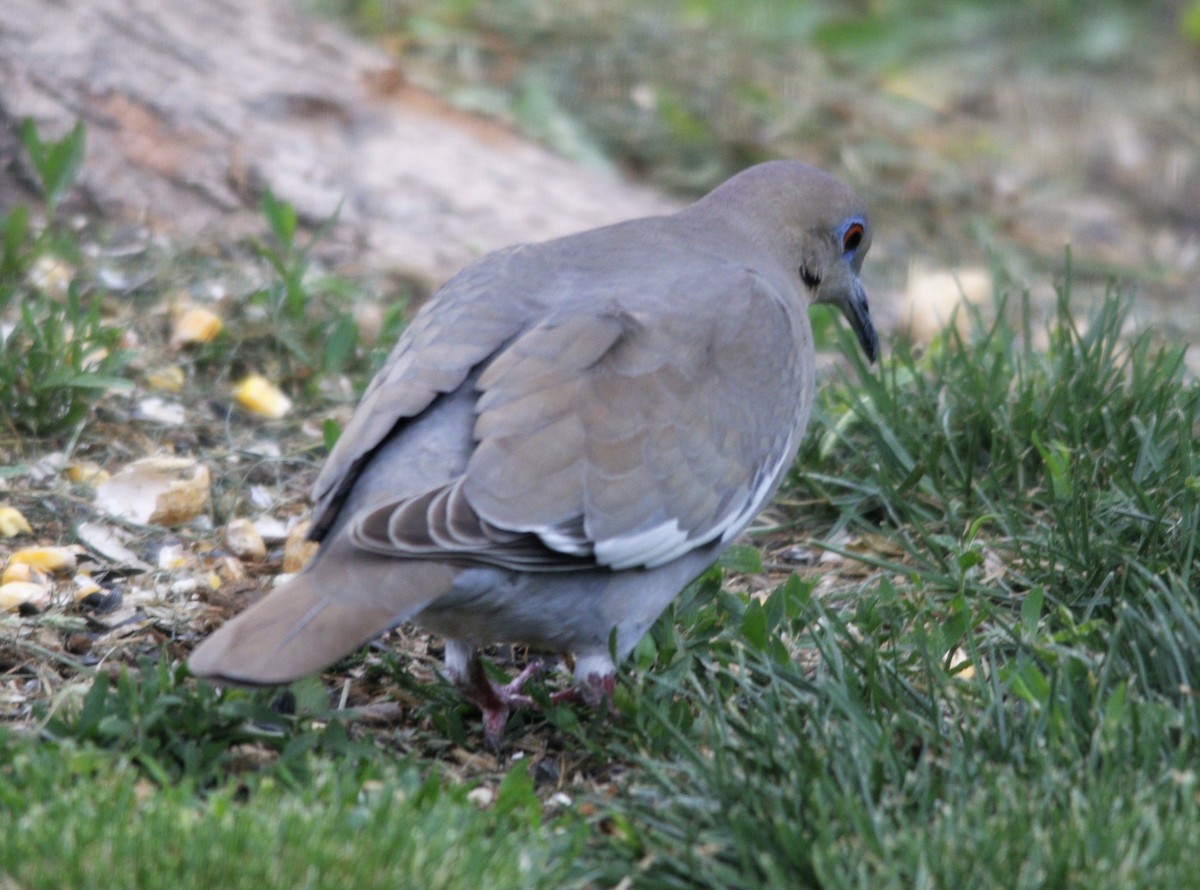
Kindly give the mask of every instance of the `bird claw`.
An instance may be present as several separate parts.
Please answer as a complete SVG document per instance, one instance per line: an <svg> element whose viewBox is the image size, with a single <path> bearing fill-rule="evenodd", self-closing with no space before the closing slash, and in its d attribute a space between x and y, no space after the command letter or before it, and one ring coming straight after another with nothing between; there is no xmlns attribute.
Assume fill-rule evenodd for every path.
<svg viewBox="0 0 1200 890"><path fill-rule="evenodd" d="M490 750L499 751L508 717L515 708L528 707L534 704L533 699L522 692L524 685L542 671L542 665L536 662L529 664L507 684L499 685L487 677L481 660L476 659L472 662L467 682L460 684L465 697L479 707L483 715L485 743Z"/></svg>

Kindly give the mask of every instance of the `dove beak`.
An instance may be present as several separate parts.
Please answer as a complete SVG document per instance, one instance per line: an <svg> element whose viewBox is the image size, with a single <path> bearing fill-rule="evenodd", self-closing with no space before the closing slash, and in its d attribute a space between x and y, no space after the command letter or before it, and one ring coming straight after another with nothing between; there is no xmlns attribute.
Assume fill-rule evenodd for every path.
<svg viewBox="0 0 1200 890"><path fill-rule="evenodd" d="M850 298L840 306L870 363L874 363L879 353L879 342L878 335L870 315L868 297L857 276L852 276L851 281Z"/></svg>

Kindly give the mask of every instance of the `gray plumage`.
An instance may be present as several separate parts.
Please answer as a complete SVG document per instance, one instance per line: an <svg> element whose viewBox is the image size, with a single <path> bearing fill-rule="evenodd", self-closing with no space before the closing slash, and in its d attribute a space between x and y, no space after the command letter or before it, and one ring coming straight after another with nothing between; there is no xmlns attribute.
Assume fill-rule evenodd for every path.
<svg viewBox="0 0 1200 890"><path fill-rule="evenodd" d="M280 683L314 672L402 621L411 620L447 637L447 671L486 712L492 742L519 690L492 685L479 670L474 649L486 642L515 642L575 654L577 689L593 703L611 691L610 637L615 629L617 657L624 658L679 590L728 546L768 501L785 473L803 434L814 394L814 359L807 305L820 300L842 308L872 361L878 344L858 274L871 238L864 205L840 180L800 163L780 161L754 166L675 215L635 220L540 244L519 246L485 256L448 281L414 319L371 384L314 486L313 538L323 543L310 567L210 636L189 659L193 674L244 683Z"/></svg>

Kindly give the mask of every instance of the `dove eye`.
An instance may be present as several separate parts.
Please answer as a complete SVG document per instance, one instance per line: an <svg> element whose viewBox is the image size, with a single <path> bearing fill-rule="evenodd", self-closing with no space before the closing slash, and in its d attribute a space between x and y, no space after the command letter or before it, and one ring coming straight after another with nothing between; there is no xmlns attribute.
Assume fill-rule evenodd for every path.
<svg viewBox="0 0 1200 890"><path fill-rule="evenodd" d="M842 237L842 245L844 253L850 253L857 249L861 243L864 233L864 228L862 224L855 222L847 228Z"/></svg>

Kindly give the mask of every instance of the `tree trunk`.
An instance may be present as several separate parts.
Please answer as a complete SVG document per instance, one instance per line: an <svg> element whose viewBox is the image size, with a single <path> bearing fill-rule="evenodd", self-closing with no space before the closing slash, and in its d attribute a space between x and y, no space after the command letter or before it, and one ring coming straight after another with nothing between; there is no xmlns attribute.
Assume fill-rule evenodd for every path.
<svg viewBox="0 0 1200 890"><path fill-rule="evenodd" d="M17 128L24 117L34 118L44 136L58 136L81 118L87 126L87 153L76 195L109 219L137 219L172 235L198 235L210 229L232 234L263 231L257 199L265 187L295 205L303 221L311 226L339 213L325 246L339 255L431 281L440 280L480 254L514 242L539 240L625 218L671 210L671 203L655 193L555 156L499 124L454 110L433 95L407 83L401 70L382 52L273 0L4 0L0 5L0 209L21 197L29 181L21 166Z"/></svg>

